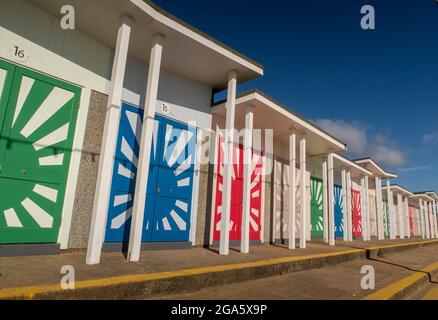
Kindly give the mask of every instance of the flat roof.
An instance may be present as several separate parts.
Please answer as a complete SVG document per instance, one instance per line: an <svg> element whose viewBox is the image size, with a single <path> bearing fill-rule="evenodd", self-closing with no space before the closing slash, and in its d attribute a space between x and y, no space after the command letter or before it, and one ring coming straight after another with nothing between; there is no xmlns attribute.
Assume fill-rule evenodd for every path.
<svg viewBox="0 0 438 320"><path fill-rule="evenodd" d="M429 201L434 201L434 199L430 196L425 193L420 193L416 192L410 197L413 199L421 199Z"/></svg>
<svg viewBox="0 0 438 320"><path fill-rule="evenodd" d="M237 95L236 101L235 127L242 130L245 126L244 122L245 116L245 107L251 105L254 107L254 129L273 129L275 138L283 143L288 144L291 129L294 128L298 133L305 133L308 141L307 146L308 152L312 155L317 155L345 151L347 147L345 143L316 126L310 121L295 113L285 106L264 93L257 89L252 89ZM226 116L226 99L216 103L212 108L212 113L224 117Z"/></svg>
<svg viewBox="0 0 438 320"><path fill-rule="evenodd" d="M366 168L372 172L374 176L376 176L382 178L397 178L397 175L386 171L374 161L371 157L366 157L368 158L363 158L352 160L355 162L359 164L364 164Z"/></svg>
<svg viewBox="0 0 438 320"><path fill-rule="evenodd" d="M215 90L222 90L227 87L228 79L227 75L229 71L234 70L238 72L238 84L263 75L263 66L259 64L179 19L149 0L71 0L67 3L75 8L75 21L77 29L111 48L115 48L117 36L117 31L120 25L120 17L125 14L131 17L134 22L132 28L128 55L148 63L153 38L155 34L162 34L164 38L164 43L162 61L162 68L173 72L198 82L209 85ZM56 17L61 17L59 0L28 0L33 4Z"/></svg>
<svg viewBox="0 0 438 320"><path fill-rule="evenodd" d="M392 184L390 185L391 191L396 191L398 193L403 194L409 196L413 196L414 194L412 192L401 186L396 184Z"/></svg>
<svg viewBox="0 0 438 320"><path fill-rule="evenodd" d="M333 154L334 159L341 163L337 166L335 161L335 167L339 170L346 169L344 170L349 170L353 178L354 177L359 178L364 175L369 176L373 176L372 172L362 167L353 161L341 155L337 154Z"/></svg>

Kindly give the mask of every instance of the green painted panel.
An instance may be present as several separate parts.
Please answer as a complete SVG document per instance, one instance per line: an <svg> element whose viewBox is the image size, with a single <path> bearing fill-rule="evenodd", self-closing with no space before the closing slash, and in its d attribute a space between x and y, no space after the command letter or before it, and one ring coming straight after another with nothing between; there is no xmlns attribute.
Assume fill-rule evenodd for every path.
<svg viewBox="0 0 438 320"><path fill-rule="evenodd" d="M0 61L0 69L4 64L13 70L10 87L2 92L0 116L3 120L0 132L0 193L2 197L0 201L0 244L21 243L52 243L57 241L63 204L80 96L80 89L71 85L29 70ZM3 106L3 99L8 100Z"/></svg>
<svg viewBox="0 0 438 320"><path fill-rule="evenodd" d="M312 177L311 178L311 188L310 192L311 200L311 233L312 237L323 237L324 231L323 226L324 228L323 213L323 185L322 180Z"/></svg>

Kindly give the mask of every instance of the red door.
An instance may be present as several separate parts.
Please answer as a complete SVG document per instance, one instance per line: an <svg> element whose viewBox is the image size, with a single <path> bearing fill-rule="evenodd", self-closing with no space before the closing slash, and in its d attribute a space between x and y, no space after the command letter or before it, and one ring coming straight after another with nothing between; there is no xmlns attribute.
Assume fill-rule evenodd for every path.
<svg viewBox="0 0 438 320"><path fill-rule="evenodd" d="M243 145L234 146L233 155L233 166L232 179L231 200L230 223L230 240L241 240L243 200L243 187L244 183L243 178L244 171L243 154ZM253 152L253 164L251 168L251 182L250 205L250 240L260 240L261 232L261 210L262 188L262 177L263 159L259 152ZM224 167L223 161L224 155L224 145L223 138L221 135L218 153L217 168L217 173L215 191L214 229L213 240L217 241L220 240L220 236L222 205L223 175Z"/></svg>
<svg viewBox="0 0 438 320"><path fill-rule="evenodd" d="M415 222L414 224L415 218L415 208L413 207L409 207L409 216L410 232L410 236L413 237L415 236Z"/></svg>
<svg viewBox="0 0 438 320"><path fill-rule="evenodd" d="M358 237L362 236L362 221L361 200L361 195L360 191L359 191L352 189L352 217L353 231L353 235L354 237Z"/></svg>

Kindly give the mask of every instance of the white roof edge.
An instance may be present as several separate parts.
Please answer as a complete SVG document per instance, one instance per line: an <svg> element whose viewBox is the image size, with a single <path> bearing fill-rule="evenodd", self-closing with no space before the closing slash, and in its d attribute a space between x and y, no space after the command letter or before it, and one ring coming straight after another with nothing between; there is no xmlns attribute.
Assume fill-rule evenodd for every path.
<svg viewBox="0 0 438 320"><path fill-rule="evenodd" d="M287 117L301 126L310 131L318 135L336 145L343 151L347 150L346 149L346 145L335 139L321 130L313 126L284 108L279 106L274 102L257 92L253 92L240 97L236 98L236 105L241 104L254 99L259 101L263 103L273 109L277 112ZM221 103L221 104L214 106L212 111L217 110L225 106L226 102Z"/></svg>
<svg viewBox="0 0 438 320"><path fill-rule="evenodd" d="M132 3L141 9L155 20L196 41L196 42L200 43L214 51L236 62L258 74L262 76L264 73L263 68L244 58L236 54L202 35L196 32L176 21L170 18L159 12L149 4L142 0L128 0Z"/></svg>
<svg viewBox="0 0 438 320"><path fill-rule="evenodd" d="M402 192L410 196L410 197L414 196L414 193L398 185L390 185L390 188L393 189L398 189Z"/></svg>
<svg viewBox="0 0 438 320"><path fill-rule="evenodd" d="M360 164L362 163L366 163L368 162L372 164L376 167L378 171L380 171L385 178L395 178L399 177L395 174L387 172L378 165L373 159L369 158L365 159L361 159L353 161Z"/></svg>
<svg viewBox="0 0 438 320"><path fill-rule="evenodd" d="M332 154L335 158L352 167L360 171L368 176L372 176L373 175L372 172L371 172L364 168L360 166L356 163L355 162L345 158L335 153L332 153Z"/></svg>
<svg viewBox="0 0 438 320"><path fill-rule="evenodd" d="M409 198L425 198L431 201L434 201L434 199L428 195L424 193L425 194L414 194Z"/></svg>

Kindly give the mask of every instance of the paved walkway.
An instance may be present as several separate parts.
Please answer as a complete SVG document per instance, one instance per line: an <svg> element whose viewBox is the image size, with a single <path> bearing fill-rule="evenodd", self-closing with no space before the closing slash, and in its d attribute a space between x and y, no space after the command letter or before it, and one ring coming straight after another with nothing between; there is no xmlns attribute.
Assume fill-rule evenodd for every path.
<svg viewBox="0 0 438 320"><path fill-rule="evenodd" d="M231 250L229 256L221 256L213 249L194 248L189 250L167 251L151 251L142 253L140 263L127 263L122 253L111 253L103 254L101 264L93 266L85 265L85 253L70 253L53 256L20 257L0 258L0 289L50 284L58 284L63 275L59 272L63 266L70 265L74 267L76 281L99 279L127 275L135 275L202 267L257 261L275 258L307 256L317 254L343 251L353 248L359 248L411 243L420 241L422 239L400 240L368 241L370 242L355 241L347 244L340 242L336 247L331 247L323 243L314 242L308 243L308 249L289 250L283 246L264 245L251 247L251 254L242 254L236 250Z"/></svg>
<svg viewBox="0 0 438 320"><path fill-rule="evenodd" d="M430 264L438 261L438 246L430 246L413 250L396 253L384 258L360 259L343 263L333 266L327 266L321 269L307 270L284 275L204 289L196 292L161 296L157 299L186 300L269 300L305 300L309 299L326 300L349 300L362 299L375 292L401 280ZM365 265L373 265L375 272L375 290L364 290L361 286L361 268ZM437 298L438 290L435 283L435 287L431 287L415 299L426 297L430 299ZM136 299L143 299L139 295Z"/></svg>

